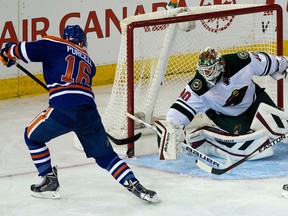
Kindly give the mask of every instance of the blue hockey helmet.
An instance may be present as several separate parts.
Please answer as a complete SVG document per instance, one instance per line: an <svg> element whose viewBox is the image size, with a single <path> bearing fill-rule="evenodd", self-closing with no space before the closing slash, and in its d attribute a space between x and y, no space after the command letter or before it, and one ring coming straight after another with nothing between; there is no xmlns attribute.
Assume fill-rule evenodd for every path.
<svg viewBox="0 0 288 216"><path fill-rule="evenodd" d="M69 25L65 27L64 32L62 38L69 41L74 43L78 45L80 45L83 41L83 47L86 47L87 49L87 39L85 34L81 27L78 25Z"/></svg>

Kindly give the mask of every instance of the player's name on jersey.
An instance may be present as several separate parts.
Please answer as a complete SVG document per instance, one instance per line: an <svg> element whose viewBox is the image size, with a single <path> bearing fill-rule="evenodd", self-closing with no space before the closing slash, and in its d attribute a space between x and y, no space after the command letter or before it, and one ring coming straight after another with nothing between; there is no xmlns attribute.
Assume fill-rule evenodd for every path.
<svg viewBox="0 0 288 216"><path fill-rule="evenodd" d="M75 48L70 46L67 46L67 52L69 52L76 56L78 56L82 59L92 67L92 62L91 60L86 54Z"/></svg>

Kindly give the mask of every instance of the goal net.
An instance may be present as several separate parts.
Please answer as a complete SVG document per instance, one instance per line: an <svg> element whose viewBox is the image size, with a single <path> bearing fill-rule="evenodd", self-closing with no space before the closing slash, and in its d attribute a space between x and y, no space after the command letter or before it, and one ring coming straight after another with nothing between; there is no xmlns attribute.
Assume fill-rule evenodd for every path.
<svg viewBox="0 0 288 216"><path fill-rule="evenodd" d="M207 47L216 48L220 54L242 51L262 51L282 55L282 12L279 5L238 5L232 4L228 5L202 6L189 8L189 12L183 12L183 7L170 10L150 13L135 16L124 19L121 23L122 35L116 73L111 96L103 118L103 122L108 133L118 138L125 138L132 135L139 130L146 132L152 131L126 117L126 112L130 113L152 125L156 119L164 119L169 108L178 97L186 85L194 76L199 53ZM269 91L268 92L279 106L283 106L281 97L282 89L281 81L278 83L269 77L254 79ZM191 124L191 128L207 124L207 119L204 114L200 114ZM133 149L133 143L127 147Z"/></svg>

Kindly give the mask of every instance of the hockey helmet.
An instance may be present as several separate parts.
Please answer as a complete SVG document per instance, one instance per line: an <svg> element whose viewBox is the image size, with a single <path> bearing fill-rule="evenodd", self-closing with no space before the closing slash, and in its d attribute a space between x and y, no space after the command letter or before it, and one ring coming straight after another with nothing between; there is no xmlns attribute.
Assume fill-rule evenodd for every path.
<svg viewBox="0 0 288 216"><path fill-rule="evenodd" d="M83 41L83 47L87 48L87 39L85 34L81 27L78 25L69 25L65 27L64 32L62 38L69 41L74 43L78 45L80 45Z"/></svg>
<svg viewBox="0 0 288 216"><path fill-rule="evenodd" d="M217 51L218 50L208 47L200 54L198 61L198 71L205 79L208 85L208 87L210 87L214 86L216 82L219 75L225 71L225 62L223 58Z"/></svg>

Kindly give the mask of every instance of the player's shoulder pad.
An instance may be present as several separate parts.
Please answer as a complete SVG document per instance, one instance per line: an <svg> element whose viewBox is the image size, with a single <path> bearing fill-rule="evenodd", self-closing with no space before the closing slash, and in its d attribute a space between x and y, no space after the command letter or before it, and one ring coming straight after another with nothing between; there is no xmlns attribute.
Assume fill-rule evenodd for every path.
<svg viewBox="0 0 288 216"><path fill-rule="evenodd" d="M230 77L237 73L239 71L246 66L251 62L251 59L249 53L247 52L242 51L242 52L233 53L224 55L222 57L224 58L225 62L226 72L229 71L228 77Z"/></svg>
<svg viewBox="0 0 288 216"><path fill-rule="evenodd" d="M196 72L196 73L194 77L192 79L188 84L193 92L197 94L199 96L204 94L209 90L209 86L208 88L207 83L203 76L197 71Z"/></svg>

